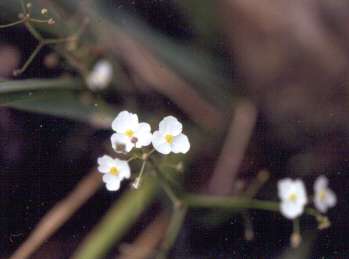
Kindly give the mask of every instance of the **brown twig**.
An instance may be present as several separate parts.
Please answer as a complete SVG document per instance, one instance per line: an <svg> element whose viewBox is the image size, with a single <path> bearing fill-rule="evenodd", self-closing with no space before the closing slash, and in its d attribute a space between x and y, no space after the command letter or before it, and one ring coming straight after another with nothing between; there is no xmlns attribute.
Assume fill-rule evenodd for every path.
<svg viewBox="0 0 349 259"><path fill-rule="evenodd" d="M29 257L49 238L83 205L97 190L102 183L100 175L96 173L95 169L80 181L73 191L65 198L59 202L44 216L30 235L21 245L9 259L24 259Z"/></svg>
<svg viewBox="0 0 349 259"><path fill-rule="evenodd" d="M235 114L232 122L222 151L219 158L211 180L210 180L208 188L210 193L218 195L225 195L231 192L233 182L237 175L239 167L250 139L250 137L254 127L257 113L254 105L250 102L246 100L239 103L235 109Z"/></svg>

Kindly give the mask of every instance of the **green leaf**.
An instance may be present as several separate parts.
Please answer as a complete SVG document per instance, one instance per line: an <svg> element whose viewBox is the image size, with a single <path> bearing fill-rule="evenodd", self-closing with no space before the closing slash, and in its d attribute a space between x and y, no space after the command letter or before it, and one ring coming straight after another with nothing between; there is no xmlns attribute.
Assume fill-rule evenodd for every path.
<svg viewBox="0 0 349 259"><path fill-rule="evenodd" d="M20 92L27 91L31 91L47 89L66 89L77 90L82 89L82 81L73 79L44 79L40 80L32 79L22 80L4 81L0 81L0 95L8 93Z"/></svg>
<svg viewBox="0 0 349 259"><path fill-rule="evenodd" d="M32 112L41 113L87 122L99 127L109 127L115 113L115 109L89 92L85 92L81 91L83 83L79 80L63 79L49 79L47 80L26 80L6 81L0 82L0 105L15 108L21 110Z"/></svg>
<svg viewBox="0 0 349 259"><path fill-rule="evenodd" d="M89 236L78 248L72 259L91 259L104 258L104 256L113 245L117 243L130 228L147 206L148 206L155 196L158 186L154 179L146 179L138 190L130 190L124 194L107 213L101 221L95 228Z"/></svg>

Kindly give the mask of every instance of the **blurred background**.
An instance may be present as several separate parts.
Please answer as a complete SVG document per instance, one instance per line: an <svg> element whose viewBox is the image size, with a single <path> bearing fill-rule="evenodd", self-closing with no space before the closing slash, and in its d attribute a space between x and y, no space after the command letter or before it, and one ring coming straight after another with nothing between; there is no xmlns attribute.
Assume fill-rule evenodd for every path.
<svg viewBox="0 0 349 259"><path fill-rule="evenodd" d="M105 144L109 144L111 120L122 110L136 112L155 129L162 116L172 114L181 120L192 147L188 155L168 157L169 163L184 162L181 170L168 170L179 192L188 192L235 197L250 192L259 199L277 200L276 182L283 177L301 177L311 194L314 179L321 174L327 175L338 198L338 205L328 213L332 226L328 229L318 232L314 219L304 216L301 220L303 239L301 246L295 250L288 247L292 224L278 213L252 211L195 209L188 211L173 243L168 249L168 258L327 258L349 258L348 190L349 148L349 5L348 1L298 0L222 0L218 1L200 0L105 0L101 1L33 0L29 9L33 17L43 17L42 8L46 8L55 21L53 25L38 23L34 26L47 38L63 38L80 31L77 41L44 46L23 73L14 78L13 71L23 65L39 43L23 24L0 29L0 230L0 258L9 258L30 235L47 212L67 197L72 204L67 211L71 211L52 234L33 251L28 258L68 258L79 253L87 242L99 234L102 252L91 258L153 258L165 235L173 210L164 193L146 182L136 192L125 182L120 192L109 192L101 186L99 176L94 170L96 158L106 152ZM96 92L88 89L83 78L96 61L105 58L112 62L115 76L109 88ZM0 25L17 21L21 8L21 0L1 0L0 5ZM127 223L114 223L103 242L103 222L111 222L115 215L123 215ZM253 191L263 171L269 178ZM71 193L80 186L81 193Z"/></svg>

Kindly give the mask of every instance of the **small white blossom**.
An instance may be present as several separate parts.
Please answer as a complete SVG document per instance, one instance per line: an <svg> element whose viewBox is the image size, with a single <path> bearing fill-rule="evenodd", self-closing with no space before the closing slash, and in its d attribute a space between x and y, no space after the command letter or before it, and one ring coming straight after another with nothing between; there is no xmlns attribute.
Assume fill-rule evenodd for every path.
<svg viewBox="0 0 349 259"><path fill-rule="evenodd" d="M282 215L289 219L294 219L302 214L305 206L307 202L307 198L306 191L303 181L299 180L293 180L289 178L279 180L278 185L278 194L281 201L280 210Z"/></svg>
<svg viewBox="0 0 349 259"><path fill-rule="evenodd" d="M113 149L117 152L123 153L124 152L130 152L134 147L139 148L146 146L150 144L152 139L151 128L149 124L144 122L139 123L137 114L134 114L127 111L121 111L112 123L112 129L116 132L111 137L111 141Z"/></svg>
<svg viewBox="0 0 349 259"><path fill-rule="evenodd" d="M177 153L187 153L190 148L190 144L188 139L186 135L182 134L182 125L175 117L171 116L166 116L159 124L159 130L153 133L153 138L152 143L154 148L160 153L165 154L169 154L170 152Z"/></svg>
<svg viewBox="0 0 349 259"><path fill-rule="evenodd" d="M324 176L319 176L316 180L314 184L314 193L315 191L314 200L314 204L317 209L322 213L326 213L328 209L335 206L337 201L337 199L335 194L328 186L328 179Z"/></svg>
<svg viewBox="0 0 349 259"><path fill-rule="evenodd" d="M86 80L87 84L88 87L92 90L100 90L104 89L111 83L113 74L113 70L112 66L110 62L106 60L101 60L97 62L88 76Z"/></svg>
<svg viewBox="0 0 349 259"><path fill-rule="evenodd" d="M102 173L103 175L103 181L106 185L106 188L110 191L115 191L119 190L120 186L120 182L124 179L126 179L130 178L130 168L127 161L120 160L116 158L114 159L108 155L104 155L104 156L98 158L97 163L98 161L98 171Z"/></svg>

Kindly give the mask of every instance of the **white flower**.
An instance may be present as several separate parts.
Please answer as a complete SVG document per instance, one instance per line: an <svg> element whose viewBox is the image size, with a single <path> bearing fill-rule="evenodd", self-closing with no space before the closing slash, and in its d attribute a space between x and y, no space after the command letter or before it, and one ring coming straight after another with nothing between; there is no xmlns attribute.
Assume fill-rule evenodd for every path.
<svg viewBox="0 0 349 259"><path fill-rule="evenodd" d="M159 130L154 132L152 142L154 148L159 152L163 154L169 154L170 152L177 153L187 153L190 148L190 144L188 139L186 135L182 134L182 125L175 117L171 116L166 116L159 124Z"/></svg>
<svg viewBox="0 0 349 259"><path fill-rule="evenodd" d="M278 185L278 194L281 201L280 209L282 215L289 219L293 219L299 216L303 213L307 200L306 190L303 182L299 179L295 180L288 178L279 180Z"/></svg>
<svg viewBox="0 0 349 259"><path fill-rule="evenodd" d="M134 147L139 148L146 146L150 144L152 139L151 128L149 124L144 122L139 123L137 114L130 113L127 111L121 111L112 123L112 129L117 132L111 136L112 147L115 151L121 153L126 152L130 152Z"/></svg>
<svg viewBox="0 0 349 259"><path fill-rule="evenodd" d="M101 60L97 62L88 76L86 80L87 86L92 90L98 90L105 89L111 82L113 74L113 70L112 66L110 62L106 60Z"/></svg>
<svg viewBox="0 0 349 259"><path fill-rule="evenodd" d="M328 209L335 206L337 201L337 199L335 194L332 190L328 188L328 179L324 176L319 176L316 180L314 184L314 190L315 194L314 199L314 204L317 209L322 213L326 213Z"/></svg>
<svg viewBox="0 0 349 259"><path fill-rule="evenodd" d="M130 168L127 161L120 160L116 158L114 159L108 155L104 155L104 156L98 158L97 163L98 161L98 171L102 173L103 175L103 181L106 185L106 188L110 191L115 191L119 190L120 186L120 182L124 179L126 179L130 178Z"/></svg>

